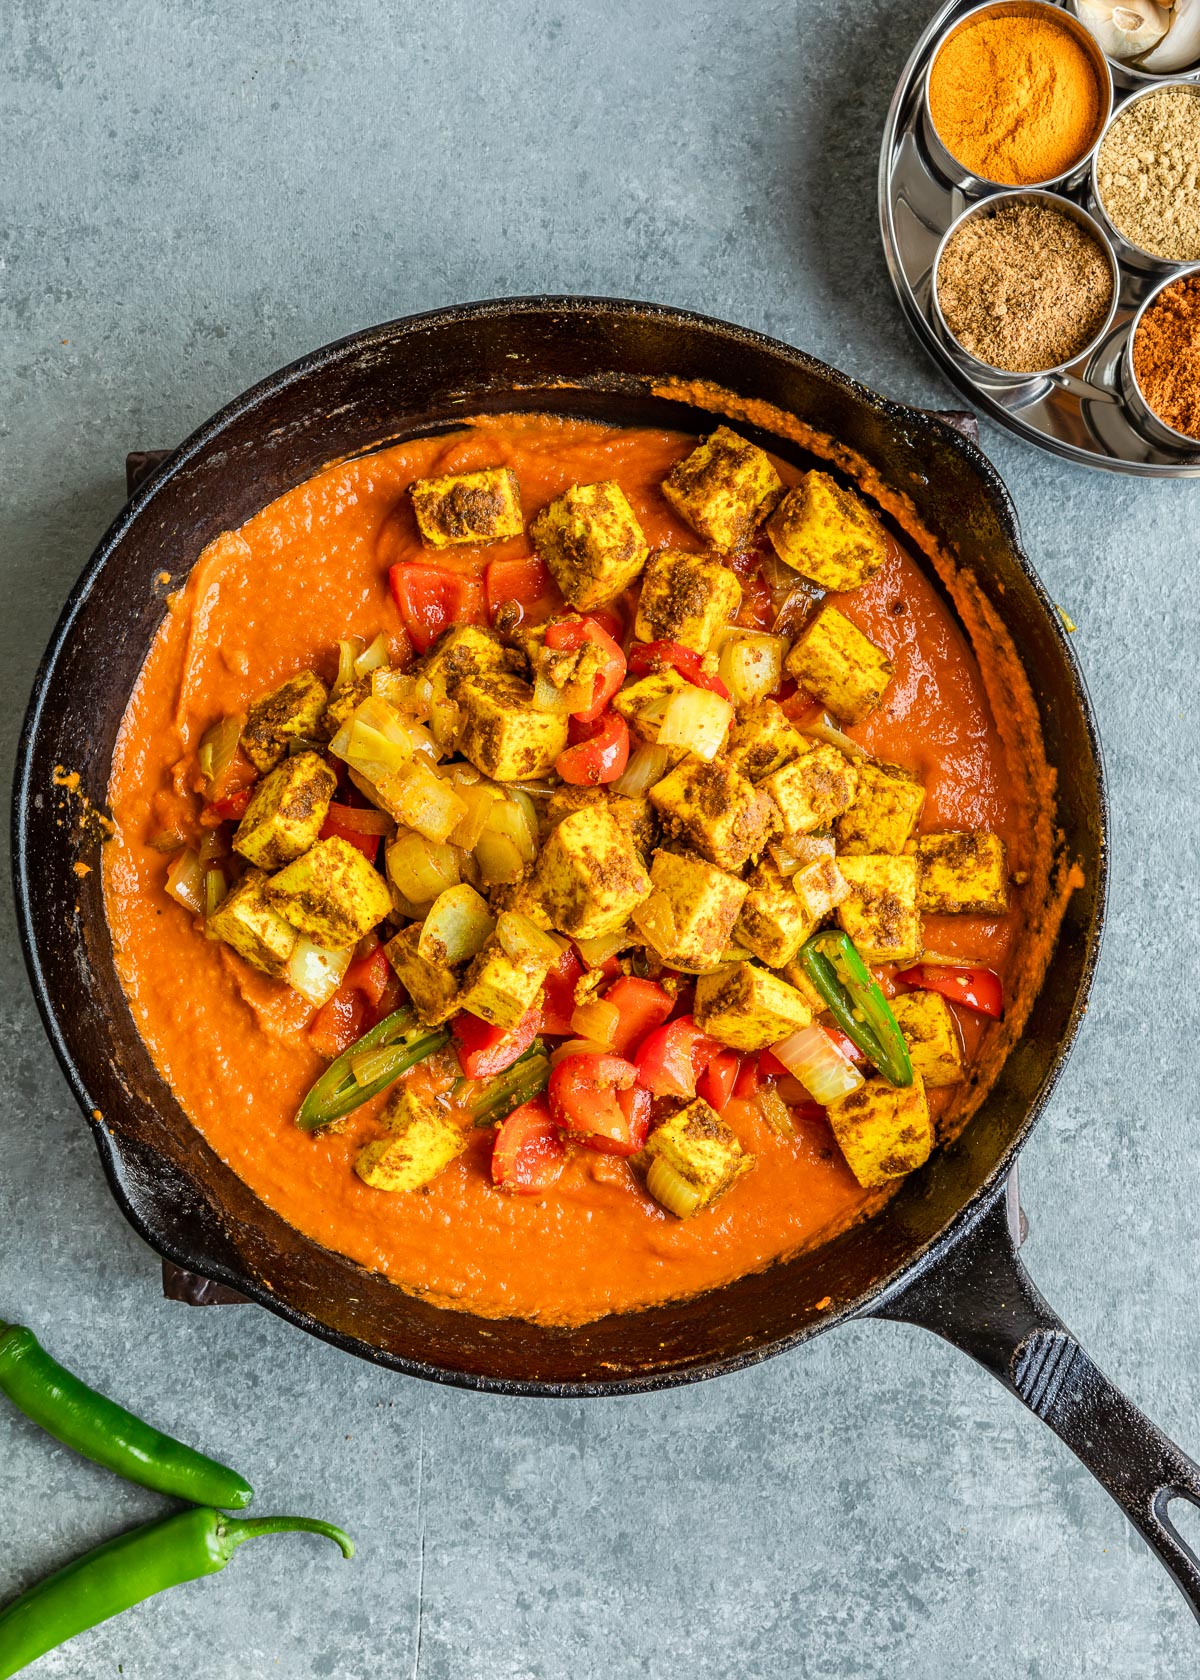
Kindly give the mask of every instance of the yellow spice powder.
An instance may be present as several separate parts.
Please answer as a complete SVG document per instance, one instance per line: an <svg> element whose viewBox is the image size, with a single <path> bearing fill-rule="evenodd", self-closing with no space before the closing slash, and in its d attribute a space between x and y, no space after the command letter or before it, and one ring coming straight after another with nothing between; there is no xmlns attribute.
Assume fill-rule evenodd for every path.
<svg viewBox="0 0 1200 1680"><path fill-rule="evenodd" d="M1100 84L1089 55L1069 29L1048 18L1014 14L986 16L959 30L945 42L934 61L929 88L930 111L937 134L953 157L974 175L1003 185L1022 186L1053 179L1066 172L1090 150L1104 118Z"/></svg>

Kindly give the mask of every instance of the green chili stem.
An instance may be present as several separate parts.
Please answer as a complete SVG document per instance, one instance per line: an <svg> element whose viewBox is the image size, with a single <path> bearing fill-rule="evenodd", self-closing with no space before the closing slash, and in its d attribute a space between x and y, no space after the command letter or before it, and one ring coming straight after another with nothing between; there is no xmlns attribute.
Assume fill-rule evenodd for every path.
<svg viewBox="0 0 1200 1680"><path fill-rule="evenodd" d="M346 1559L353 1558L355 1551L354 1542L344 1530L332 1524L316 1519L286 1516L265 1518L225 1518L218 1524L218 1538L230 1557L236 1548L247 1540L283 1532L311 1532L330 1539L338 1545Z"/></svg>

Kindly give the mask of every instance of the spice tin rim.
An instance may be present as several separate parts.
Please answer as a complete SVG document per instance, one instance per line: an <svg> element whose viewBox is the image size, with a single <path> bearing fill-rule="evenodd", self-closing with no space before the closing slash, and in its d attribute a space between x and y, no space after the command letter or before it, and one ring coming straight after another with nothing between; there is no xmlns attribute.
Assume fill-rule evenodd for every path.
<svg viewBox="0 0 1200 1680"><path fill-rule="evenodd" d="M1179 432L1160 417L1147 400L1138 380L1134 359L1134 349L1143 319L1149 308L1169 286L1191 277L1200 276L1200 262L1180 266L1156 284L1140 305L1133 318L1122 358L1126 400L1143 428L1153 440L1173 448L1182 449L1194 456L1200 454L1200 438Z"/></svg>
<svg viewBox="0 0 1200 1680"><path fill-rule="evenodd" d="M1200 84L1200 64L1181 70L1156 72L1143 70L1138 67L1104 52L1115 86L1124 90L1136 89L1140 91L1162 86L1172 80L1187 79L1194 85ZM1062 8L1079 21L1077 8L1078 0L1061 0Z"/></svg>
<svg viewBox="0 0 1200 1680"><path fill-rule="evenodd" d="M1119 306L1121 286L1120 265L1115 251L1103 228L1088 210L1055 192L1040 188L1005 189L969 204L950 223L938 244L931 267L930 297L935 320L956 353L985 374L990 381L1018 385L1064 373L1089 356L1109 332ZM940 263L947 245L961 227L973 220L982 219L1003 204L1018 201L1046 203L1083 226L1093 235L1109 262L1112 288L1109 306L1101 326L1082 348L1065 361L1043 368L1016 372L995 367L966 348L950 327L942 310L939 292Z"/></svg>
<svg viewBox="0 0 1200 1680"><path fill-rule="evenodd" d="M1178 273L1187 263L1189 259L1171 259L1148 251L1134 242L1118 227L1105 205L1099 182L1099 156L1104 143L1116 125L1133 106L1152 95L1176 88L1184 89L1190 97L1200 98L1200 83L1179 77L1163 78L1133 94L1112 111L1092 155L1090 167L1089 207L1108 232L1114 246L1125 264L1142 272L1167 276Z"/></svg>
<svg viewBox="0 0 1200 1680"><path fill-rule="evenodd" d="M942 177L963 192L992 194L998 192L1044 190L1084 181L1113 115L1114 87L1110 63L1093 35L1072 12L1054 0L985 0L948 25L932 46L922 82L922 127L931 158ZM930 101L930 84L933 71L947 41L984 15L1007 13L1033 17L1042 12L1078 40L1090 57L1099 77L1102 112L1092 144L1064 171L1040 181L1019 184L1000 182L971 173L947 148L934 123Z"/></svg>

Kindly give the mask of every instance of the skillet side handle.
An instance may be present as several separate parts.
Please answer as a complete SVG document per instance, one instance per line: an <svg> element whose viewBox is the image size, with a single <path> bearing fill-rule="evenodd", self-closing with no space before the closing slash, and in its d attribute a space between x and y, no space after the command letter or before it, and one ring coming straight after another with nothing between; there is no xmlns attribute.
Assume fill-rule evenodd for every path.
<svg viewBox="0 0 1200 1680"><path fill-rule="evenodd" d="M940 1263L926 1269L876 1309L876 1316L918 1325L944 1338L982 1364L1059 1436L1111 1495L1165 1566L1200 1621L1200 1562L1167 1515L1170 1501L1179 1497L1200 1508L1200 1467L1179 1448L1100 1371L1040 1295L1019 1258L1020 1222L1015 1173L994 1202Z"/></svg>

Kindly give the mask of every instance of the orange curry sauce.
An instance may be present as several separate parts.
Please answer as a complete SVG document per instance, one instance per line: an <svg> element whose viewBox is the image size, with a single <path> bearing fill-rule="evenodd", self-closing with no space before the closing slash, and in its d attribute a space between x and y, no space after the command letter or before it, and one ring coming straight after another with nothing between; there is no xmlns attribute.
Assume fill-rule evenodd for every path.
<svg viewBox="0 0 1200 1680"><path fill-rule="evenodd" d="M415 1291L467 1310L565 1323L697 1293L827 1238L887 1199L857 1187L824 1124L808 1124L795 1143L777 1138L745 1103L724 1113L758 1163L712 1210L682 1223L650 1201L623 1160L573 1148L559 1184L542 1199L495 1191L489 1177L490 1130L477 1133L469 1150L421 1192L396 1195L369 1189L351 1170L356 1153L373 1135L382 1097L350 1117L343 1130L308 1136L292 1123L301 1098L325 1065L305 1040L311 1009L298 994L246 966L163 891L168 859L147 841L165 828L199 836L196 753L202 731L306 666L332 681L339 636L406 638L386 583L390 564L424 557L405 490L415 478L507 463L517 474L527 518L574 482L620 481L653 548L702 546L672 512L658 487L671 466L695 445L691 436L538 417L506 416L449 436L406 443L327 468L209 546L172 602L131 697L114 758L110 794L117 835L105 848L106 905L120 975L139 1031L187 1114L219 1155L279 1214L310 1237ZM894 544L885 567L857 592L834 600L894 662L896 675L877 713L849 733L876 754L914 768L926 783L922 829L988 828L1002 834L1017 859L1030 848L975 658L951 611L913 558ZM1020 918L1019 909L1006 918L927 917L927 947L1005 971ZM443 551L436 563L472 569L530 552L522 539L484 548ZM969 1054L989 1028L960 1011ZM953 1090L929 1093L935 1118L953 1099ZM776 460L785 485L797 482L798 470Z"/></svg>

